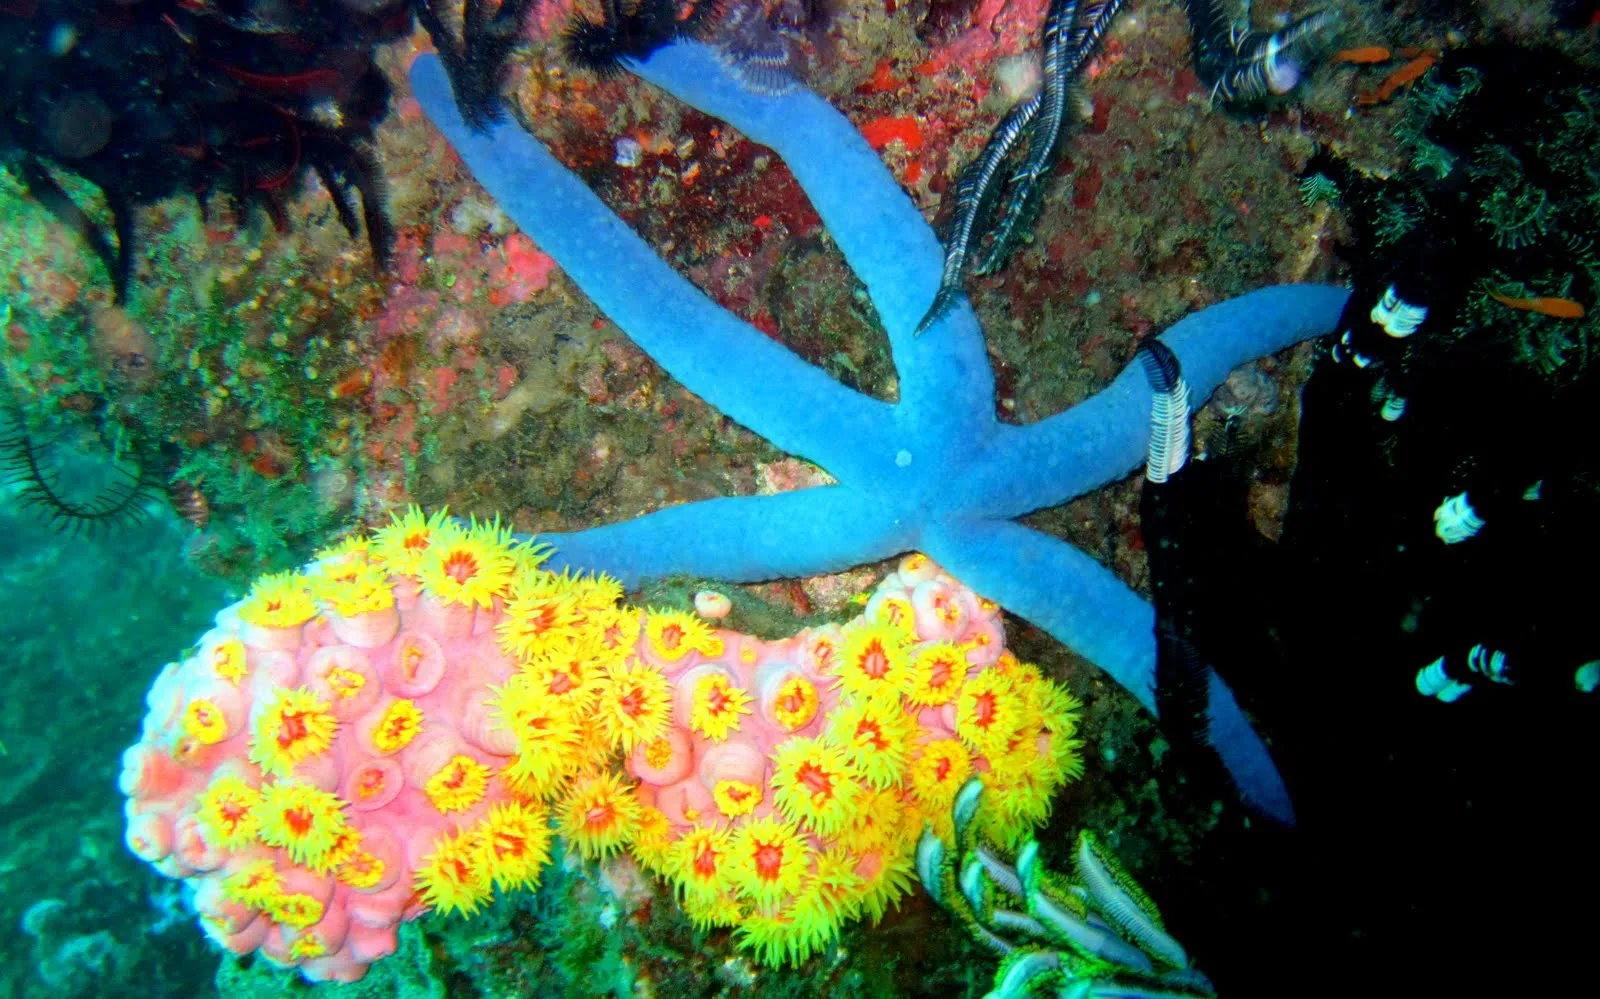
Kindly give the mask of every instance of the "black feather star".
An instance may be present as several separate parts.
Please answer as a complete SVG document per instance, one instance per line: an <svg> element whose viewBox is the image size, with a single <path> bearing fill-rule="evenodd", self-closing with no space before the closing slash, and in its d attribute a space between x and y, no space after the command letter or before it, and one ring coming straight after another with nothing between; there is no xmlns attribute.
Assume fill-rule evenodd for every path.
<svg viewBox="0 0 1600 999"><path fill-rule="evenodd" d="M499 119L501 114L498 92L506 62L512 51L522 41L523 25L534 0L502 0L492 11L490 0L466 0L462 7L460 37L455 37L447 29L439 10L442 0L413 0L418 20L431 37L449 77L458 106L469 125L480 131Z"/></svg>
<svg viewBox="0 0 1600 999"><path fill-rule="evenodd" d="M1302 75L1296 55L1337 19L1337 10L1316 10L1272 32L1255 31L1251 23L1251 0L1233 0L1235 17L1227 17L1220 0L1185 0L1194 42L1196 76L1210 91L1211 101L1226 104L1248 104L1288 93L1299 83Z"/></svg>
<svg viewBox="0 0 1600 999"><path fill-rule="evenodd" d="M143 521L148 515L148 501L154 497L154 483L147 471L148 465L144 461L120 462L109 458L102 462L102 483L82 490L67 485L61 465L51 452L51 447L38 444L24 427L21 414L14 412L6 419L12 426L0 430L0 485L19 487L17 495L22 505L33 509L51 528L69 535L90 534Z"/></svg>
<svg viewBox="0 0 1600 999"><path fill-rule="evenodd" d="M964 170L956 189L955 208L944 233L945 256L939 291L915 330L918 336L951 311L962 292L962 277L981 227L1001 198L1000 186L1007 186L1004 207L987 251L975 270L982 275L1000 269L1014 249L1025 222L1037 211L1041 180L1053 165L1072 89L1119 9L1123 0L1052 0L1043 25L1043 82L1039 93L1012 108L989 138L979 158ZM1019 162L1002 184L1003 165L1024 149Z"/></svg>
<svg viewBox="0 0 1600 999"><path fill-rule="evenodd" d="M677 0L636 0L631 4L621 0L602 0L602 17L596 21L578 13L562 37L562 50L569 60L603 77L609 77L621 72L623 59L642 59L661 46L676 39L700 37L714 22L719 9L716 3L697 2L682 4Z"/></svg>

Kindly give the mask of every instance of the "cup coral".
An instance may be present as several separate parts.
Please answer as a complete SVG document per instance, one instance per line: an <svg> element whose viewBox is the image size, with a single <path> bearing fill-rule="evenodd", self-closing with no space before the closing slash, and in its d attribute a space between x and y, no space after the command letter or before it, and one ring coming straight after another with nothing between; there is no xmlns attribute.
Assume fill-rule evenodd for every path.
<svg viewBox="0 0 1600 999"><path fill-rule="evenodd" d="M625 851L665 881L698 926L737 927L737 941L765 962L800 962L830 943L848 918L879 918L912 884L915 847L926 823L939 832L961 783L983 773L995 796L979 830L997 844L1017 845L1045 818L1056 786L1078 773L1075 700L1005 650L999 611L917 555L884 580L860 617L771 642L712 626L693 615L625 606L615 581L543 571L543 551L513 542L497 523L464 525L414 510L372 537L345 540L299 572L266 577L150 689L142 738L123 755L128 847L167 876L189 880L204 932L236 954L255 951L314 980L353 980L395 949L398 924L432 910L470 915L499 892L535 887L558 834L579 856L602 861Z"/></svg>

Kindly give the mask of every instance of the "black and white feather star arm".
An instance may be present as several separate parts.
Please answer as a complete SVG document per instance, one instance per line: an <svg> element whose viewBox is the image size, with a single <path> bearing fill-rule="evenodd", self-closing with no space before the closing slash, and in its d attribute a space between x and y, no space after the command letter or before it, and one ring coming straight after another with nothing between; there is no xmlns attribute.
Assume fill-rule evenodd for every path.
<svg viewBox="0 0 1600 999"><path fill-rule="evenodd" d="M1196 73L1202 84L1209 88L1211 101L1227 104L1248 103L1290 92L1302 79L1299 57L1313 38L1337 21L1337 10L1318 9L1274 31L1253 30L1250 0L1185 0L1194 39Z"/></svg>
<svg viewBox="0 0 1600 999"><path fill-rule="evenodd" d="M1121 5L1123 0L1100 0L1081 9L1076 15L1065 13L1053 27L1047 20L1041 110L1032 124L1025 159L1010 179L1006 206L992 234L988 250L974 270L980 274L991 274L1002 268L1016 246L1020 231L1031 222L1041 196L1040 183L1054 164L1071 95L1082 72Z"/></svg>
<svg viewBox="0 0 1600 999"><path fill-rule="evenodd" d="M1002 165L1027 131L1030 123L1038 113L1042 102L1039 94L1011 108L992 135L978 159L964 169L956 187L955 208L944 235L944 264L939 288L932 303L914 331L919 336L949 312L962 292L962 278L975 228L986 207L985 200L992 202L996 192L994 181Z"/></svg>
<svg viewBox="0 0 1600 999"><path fill-rule="evenodd" d="M1164 483L1186 464L1190 448L1190 411L1187 382L1182 378L1177 358L1170 348L1158 340L1149 340L1140 346L1138 355L1153 392L1151 430L1147 453L1146 478L1153 483Z"/></svg>
<svg viewBox="0 0 1600 999"><path fill-rule="evenodd" d="M1053 0L1046 15L1042 35L1043 80L1040 93L1012 108L991 135L978 159L964 171L956 190L956 205L944 235L945 261L939 289L916 331L919 335L950 310L962 292L962 279L968 260L981 236L980 227L1000 197L999 186L1007 187L1004 211L993 230L989 249L975 269L980 273L991 273L1003 265L1038 199L1039 183L1053 164L1073 86L1122 4L1122 0L1099 0L1085 5L1076 0ZM1022 161L1003 181L1002 165L1020 149L1027 149Z"/></svg>
<svg viewBox="0 0 1600 999"><path fill-rule="evenodd" d="M1065 74L1066 62L1075 31L1076 4L1068 3L1055 6L1045 21L1042 46L1042 77L1038 111L1030 120L1026 153L1009 178L1006 204L994 232L990 249L976 267L978 274L990 273L1002 266L1015 237L1014 232L1020 219L1029 214L1036 194L1037 181L1050 169L1068 101L1069 80Z"/></svg>

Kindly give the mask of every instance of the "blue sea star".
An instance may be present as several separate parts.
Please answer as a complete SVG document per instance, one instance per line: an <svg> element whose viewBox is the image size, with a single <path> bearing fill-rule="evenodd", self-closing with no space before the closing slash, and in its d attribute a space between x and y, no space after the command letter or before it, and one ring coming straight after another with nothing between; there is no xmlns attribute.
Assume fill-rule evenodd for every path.
<svg viewBox="0 0 1600 999"><path fill-rule="evenodd" d="M618 524L539 538L557 547L552 567L604 570L628 584L679 573L743 582L826 574L911 551L924 552L958 578L1098 665L1153 711L1155 650L1152 607L1104 567L1068 544L1015 522L1023 514L1062 503L1122 477L1142 463L1152 395L1137 365L1071 410L1026 426L1001 425L994 416L994 381L981 329L966 297L919 337L912 334L939 287L943 256L937 237L878 157L844 116L803 87L774 95L753 93L726 69L713 49L679 41L627 66L642 77L781 155L868 292L887 333L899 379L899 400L891 404L849 389L711 300L666 263L535 139L511 121L473 131L457 111L444 70L434 57L419 57L410 75L416 97L480 182L506 212L629 337L689 391L779 448L824 468L838 483L770 496L720 498L676 506ZM1348 292L1311 284L1269 287L1188 316L1165 333L1197 398L1208 396L1232 367L1333 329ZM1270 757L1220 678L1211 678L1211 740L1247 800L1281 821L1293 820L1289 797Z"/></svg>

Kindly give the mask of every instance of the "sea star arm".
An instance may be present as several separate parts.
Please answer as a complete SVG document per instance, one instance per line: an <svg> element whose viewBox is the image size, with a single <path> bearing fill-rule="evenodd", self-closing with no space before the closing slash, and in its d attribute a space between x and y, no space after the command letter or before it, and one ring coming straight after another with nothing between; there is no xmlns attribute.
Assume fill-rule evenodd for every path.
<svg viewBox="0 0 1600 999"><path fill-rule="evenodd" d="M720 118L779 154L809 198L852 270L865 284L888 335L900 383L900 405L918 427L933 423L960 435L992 419L994 386L981 327L965 298L943 321L916 338L914 328L939 287L943 255L937 236L876 154L849 120L816 94L801 87L778 96L753 92L728 73L712 49L699 43L685 42L664 46L632 67L639 75L707 114Z"/></svg>
<svg viewBox="0 0 1600 999"><path fill-rule="evenodd" d="M1006 519L932 524L921 533L921 550L965 584L1044 630L1076 652L1100 666L1154 714L1155 670L1154 612L1151 606L1091 557L1062 541ZM1209 740L1246 800L1282 823L1293 824L1294 811L1289 794L1264 743L1250 725L1225 682L1213 670L1208 681Z"/></svg>
<svg viewBox="0 0 1600 999"><path fill-rule="evenodd" d="M779 448L844 474L859 465L864 439L888 436L892 408L846 387L706 297L666 263L535 139L513 121L501 121L477 132L465 123L453 100L447 77L436 56L422 56L412 65L411 82L417 101L501 208L553 258L597 306L682 385L731 418L761 434Z"/></svg>
<svg viewBox="0 0 1600 999"><path fill-rule="evenodd" d="M841 571L863 563L888 558L915 547L909 526L871 498L842 486L830 485L767 496L719 498L671 507L635 519L566 534L539 534L537 540L556 546L548 567L606 572L630 588L645 580L680 574L740 582L807 577Z"/></svg>
<svg viewBox="0 0 1600 999"><path fill-rule="evenodd" d="M1121 478L1143 463L1147 443L1152 392L1138 365L1130 364L1109 386L1067 411L1021 428L1001 427L992 448L976 462L963 487L971 493L969 509L989 516L1012 517L1062 503ZM1179 320L1161 337L1178 355L1193 399L1205 400L1236 366L1332 330L1348 296L1348 289L1308 284L1271 286L1210 307Z"/></svg>

